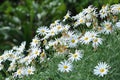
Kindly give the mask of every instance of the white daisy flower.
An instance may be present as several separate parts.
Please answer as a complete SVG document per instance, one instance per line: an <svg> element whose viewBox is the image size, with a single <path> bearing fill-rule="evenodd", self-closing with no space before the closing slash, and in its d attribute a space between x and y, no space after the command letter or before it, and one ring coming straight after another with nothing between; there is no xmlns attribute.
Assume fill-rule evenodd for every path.
<svg viewBox="0 0 120 80"><path fill-rule="evenodd" d="M36 67L30 66L29 66L25 69L26 73L24 74L29 75L30 75L34 74L35 68Z"/></svg>
<svg viewBox="0 0 120 80"><path fill-rule="evenodd" d="M23 77L21 76L25 75L25 68L20 68L15 72L14 77Z"/></svg>
<svg viewBox="0 0 120 80"><path fill-rule="evenodd" d="M101 18L102 18L102 19L106 17L110 14L110 10L108 5L104 6L102 6L102 8L99 13Z"/></svg>
<svg viewBox="0 0 120 80"><path fill-rule="evenodd" d="M41 26L43 27L39 27L36 32L41 35L46 35L49 30L46 26Z"/></svg>
<svg viewBox="0 0 120 80"><path fill-rule="evenodd" d="M57 34L58 33L56 28L53 27L53 28L48 31L48 35L51 36L53 36Z"/></svg>
<svg viewBox="0 0 120 80"><path fill-rule="evenodd" d="M95 49L96 48L100 45L102 44L102 38L95 38L97 37L93 38L92 43L93 41L92 45Z"/></svg>
<svg viewBox="0 0 120 80"><path fill-rule="evenodd" d="M32 55L29 55L25 57L20 59L19 62L20 63L27 65L29 65L32 61L34 59Z"/></svg>
<svg viewBox="0 0 120 80"><path fill-rule="evenodd" d="M77 35L74 35L70 37L68 41L69 47L73 47L72 48L77 46L78 40L78 39Z"/></svg>
<svg viewBox="0 0 120 80"><path fill-rule="evenodd" d="M99 36L97 32L93 31L89 32L88 33L92 39Z"/></svg>
<svg viewBox="0 0 120 80"><path fill-rule="evenodd" d="M19 47L18 46L14 46L13 49L13 50L17 51L14 53L18 56L22 56L21 53L23 53L26 45L26 44L25 40L24 43L23 41Z"/></svg>
<svg viewBox="0 0 120 80"><path fill-rule="evenodd" d="M56 25L60 23L60 20L55 20L51 25L50 23L50 28L52 28Z"/></svg>
<svg viewBox="0 0 120 80"><path fill-rule="evenodd" d="M80 42L83 44L89 44L90 43L92 39L90 35L90 32L87 32L84 34L85 35L80 38Z"/></svg>
<svg viewBox="0 0 120 80"><path fill-rule="evenodd" d="M94 74L102 77L108 73L108 69L110 68L109 65L104 62L102 62L98 63L98 64L94 69Z"/></svg>
<svg viewBox="0 0 120 80"><path fill-rule="evenodd" d="M37 47L34 47L32 48L30 53L31 57L35 58L40 55L41 49Z"/></svg>
<svg viewBox="0 0 120 80"><path fill-rule="evenodd" d="M65 25L63 29L63 31L68 31L70 27L70 25Z"/></svg>
<svg viewBox="0 0 120 80"><path fill-rule="evenodd" d="M40 42L39 38L38 37L34 37L36 38L33 38L31 44L30 42L31 46L35 46L39 44Z"/></svg>
<svg viewBox="0 0 120 80"><path fill-rule="evenodd" d="M61 64L58 64L58 70L61 72L68 72L72 71L72 64L69 62L65 60L65 61L59 63Z"/></svg>
<svg viewBox="0 0 120 80"><path fill-rule="evenodd" d="M40 55L40 59L41 61L39 62L43 62L46 57L46 54L44 49L43 51Z"/></svg>
<svg viewBox="0 0 120 80"><path fill-rule="evenodd" d="M66 15L64 17L63 21L67 20L70 16L70 15L71 14L69 10Z"/></svg>
<svg viewBox="0 0 120 80"><path fill-rule="evenodd" d="M104 33L107 34L108 34L112 33L113 29L112 26L112 22L106 21L104 21L103 25L104 29Z"/></svg>
<svg viewBox="0 0 120 80"><path fill-rule="evenodd" d="M55 27L55 30L57 30L57 32L61 32L64 28L65 27L61 24L57 24Z"/></svg>
<svg viewBox="0 0 120 80"><path fill-rule="evenodd" d="M75 50L75 53L74 54L70 53L68 61L69 60L73 62L74 61L82 60L81 59L83 56L82 52L79 50Z"/></svg>
<svg viewBox="0 0 120 80"><path fill-rule="evenodd" d="M111 11L113 14L117 14L120 13L120 4L115 4L111 6Z"/></svg>

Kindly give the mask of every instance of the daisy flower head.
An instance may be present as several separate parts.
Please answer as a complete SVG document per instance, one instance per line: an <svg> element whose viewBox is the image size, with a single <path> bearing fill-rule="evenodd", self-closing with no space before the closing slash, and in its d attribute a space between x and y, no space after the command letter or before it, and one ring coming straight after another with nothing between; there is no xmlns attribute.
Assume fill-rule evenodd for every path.
<svg viewBox="0 0 120 80"><path fill-rule="evenodd" d="M41 62L44 61L45 57L46 59L46 54L44 49L43 51L40 55L40 58Z"/></svg>
<svg viewBox="0 0 120 80"><path fill-rule="evenodd" d="M75 27L81 24L84 24L86 20L85 17L81 17L78 19L77 20L74 24Z"/></svg>
<svg viewBox="0 0 120 80"><path fill-rule="evenodd" d="M24 74L25 76L25 68L20 68L15 72L14 77L23 77Z"/></svg>
<svg viewBox="0 0 120 80"><path fill-rule="evenodd" d="M97 66L95 66L94 71L93 71L95 75L100 76L102 77L108 73L110 67L109 66L109 65L104 62L100 62L100 64L99 62Z"/></svg>
<svg viewBox="0 0 120 80"><path fill-rule="evenodd" d="M61 64L58 64L58 71L63 72L68 72L72 71L72 66L73 68L72 63L69 62L65 60L65 61L59 63Z"/></svg>
<svg viewBox="0 0 120 80"><path fill-rule="evenodd" d="M82 60L81 59L83 56L82 51L78 50L77 51L76 49L74 54L70 53L68 61L69 60L73 62L74 61Z"/></svg>
<svg viewBox="0 0 120 80"><path fill-rule="evenodd" d="M57 24L55 27L55 30L57 30L57 32L61 32L64 28L65 27L61 24Z"/></svg>
<svg viewBox="0 0 120 80"><path fill-rule="evenodd" d="M107 34L108 34L112 33L113 29L112 26L112 22L106 21L104 21L103 25L104 29L104 33Z"/></svg>
<svg viewBox="0 0 120 80"><path fill-rule="evenodd" d="M120 4L115 4L111 6L111 11L113 14L117 14L120 13Z"/></svg>
<svg viewBox="0 0 120 80"><path fill-rule="evenodd" d="M48 33L46 32L50 30L45 26L41 26L43 27L39 27L36 32L40 35L46 35Z"/></svg>
<svg viewBox="0 0 120 80"><path fill-rule="evenodd" d="M76 27L81 24L84 24L86 20L85 15L83 12L81 12L75 16L71 17L75 20L76 20L73 25Z"/></svg>
<svg viewBox="0 0 120 80"><path fill-rule="evenodd" d="M66 15L64 17L63 21L68 20L66 19L70 18L71 12L69 10Z"/></svg>
<svg viewBox="0 0 120 80"><path fill-rule="evenodd" d="M97 32L100 33L104 33L104 28L99 26L98 28L97 26Z"/></svg>
<svg viewBox="0 0 120 80"><path fill-rule="evenodd" d="M72 48L77 46L78 40L78 36L76 35L72 35L69 39L68 41L69 47L73 47Z"/></svg>
<svg viewBox="0 0 120 80"><path fill-rule="evenodd" d="M89 35L91 38L92 39L99 36L97 32L93 31L89 31L85 33L85 35Z"/></svg>
<svg viewBox="0 0 120 80"><path fill-rule="evenodd" d="M32 66L28 66L25 70L26 71L26 75L30 75L34 74L35 69L36 68Z"/></svg>
<svg viewBox="0 0 120 80"><path fill-rule="evenodd" d="M56 28L54 27L48 31L48 35L51 36L56 36L54 35L58 34L58 32Z"/></svg>
<svg viewBox="0 0 120 80"><path fill-rule="evenodd" d="M103 19L103 18L107 17L110 13L109 5L105 5L107 6L103 5L102 8L99 13L101 18Z"/></svg>
<svg viewBox="0 0 120 80"><path fill-rule="evenodd" d="M31 46L37 46L40 42L39 38L38 37L34 37L36 38L33 38L31 44L30 42Z"/></svg>
<svg viewBox="0 0 120 80"><path fill-rule="evenodd" d="M40 55L41 49L41 48L36 47L32 47L30 54L33 58L35 58Z"/></svg>
<svg viewBox="0 0 120 80"><path fill-rule="evenodd" d="M92 45L95 49L96 48L100 45L102 44L102 40L104 39L100 38L95 38L97 37L93 38L92 43L93 41Z"/></svg>
<svg viewBox="0 0 120 80"><path fill-rule="evenodd" d="M50 23L50 28L52 28L56 25L60 23L60 20L55 20L51 25Z"/></svg>
<svg viewBox="0 0 120 80"><path fill-rule="evenodd" d="M91 35L90 37L90 32L87 32L84 34L85 35L80 38L80 42L83 44L89 44L92 40Z"/></svg>
<svg viewBox="0 0 120 80"><path fill-rule="evenodd" d="M67 25L64 26L63 31L68 31L70 27L71 26L67 24Z"/></svg>

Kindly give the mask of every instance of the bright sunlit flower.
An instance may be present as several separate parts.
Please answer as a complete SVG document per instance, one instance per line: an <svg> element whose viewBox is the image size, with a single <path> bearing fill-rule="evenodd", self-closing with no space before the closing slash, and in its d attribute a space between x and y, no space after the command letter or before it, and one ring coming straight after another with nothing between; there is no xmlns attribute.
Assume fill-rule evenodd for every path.
<svg viewBox="0 0 120 80"><path fill-rule="evenodd" d="M110 14L110 10L108 5L104 6L102 6L102 8L99 13L101 18L102 18L102 19L106 17Z"/></svg>
<svg viewBox="0 0 120 80"><path fill-rule="evenodd" d="M36 37L32 39L31 46L35 46L38 45L40 41L38 37Z"/></svg>
<svg viewBox="0 0 120 80"><path fill-rule="evenodd" d="M41 35L46 35L49 30L46 26L44 26L39 28L38 27L37 33Z"/></svg>
<svg viewBox="0 0 120 80"><path fill-rule="evenodd" d="M81 60L81 59L83 56L82 52L79 50L75 50L75 53L74 54L70 53L69 58L68 60L72 61L76 61Z"/></svg>
<svg viewBox="0 0 120 80"><path fill-rule="evenodd" d="M109 34L113 31L112 22L106 21L105 20L103 24L104 30L105 35L106 34Z"/></svg>
<svg viewBox="0 0 120 80"><path fill-rule="evenodd" d="M76 47L78 42L78 38L77 35L72 36L70 37L68 43L70 48L71 47Z"/></svg>
<svg viewBox="0 0 120 80"><path fill-rule="evenodd" d="M14 75L16 77L23 77L21 76L25 75L24 69L25 70L24 68L21 68L17 70Z"/></svg>
<svg viewBox="0 0 120 80"><path fill-rule="evenodd" d="M70 11L68 11L66 15L64 17L63 21L67 20L70 16Z"/></svg>
<svg viewBox="0 0 120 80"><path fill-rule="evenodd" d="M113 14L117 14L120 13L120 4L115 4L111 6L111 11Z"/></svg>
<svg viewBox="0 0 120 80"><path fill-rule="evenodd" d="M102 62L98 63L98 64L94 69L94 74L102 77L108 73L108 69L110 68L109 65L104 62Z"/></svg>
<svg viewBox="0 0 120 80"><path fill-rule="evenodd" d="M24 70L26 71L26 75L29 75L34 74L35 68L33 66L29 66Z"/></svg>
<svg viewBox="0 0 120 80"><path fill-rule="evenodd" d="M80 38L80 42L83 44L89 44L91 42L92 38L90 35L90 32L87 32L84 34L85 35Z"/></svg>
<svg viewBox="0 0 120 80"><path fill-rule="evenodd" d="M93 42L92 46L95 48L96 48L100 45L102 44L102 38L95 38L97 37L93 38L92 42Z"/></svg>
<svg viewBox="0 0 120 80"><path fill-rule="evenodd" d="M59 65L58 63L58 70L61 72L68 72L72 71L72 64L71 63L67 61L63 61L62 63L61 61Z"/></svg>

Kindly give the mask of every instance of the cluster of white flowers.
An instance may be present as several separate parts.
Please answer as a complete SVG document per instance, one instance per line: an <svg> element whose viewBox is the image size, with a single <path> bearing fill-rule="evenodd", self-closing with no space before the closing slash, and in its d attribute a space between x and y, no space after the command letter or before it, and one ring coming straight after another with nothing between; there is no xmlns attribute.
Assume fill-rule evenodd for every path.
<svg viewBox="0 0 120 80"><path fill-rule="evenodd" d="M120 13L120 4L114 4L116 5L108 6L110 5L103 6L99 13L97 12L97 8L90 6L88 8L82 9L84 10L75 16L71 16L71 14L69 10L62 21L58 20L57 20L53 23L51 23L49 27L45 26L42 26L37 29L36 33L37 33L30 44L30 46L28 50L25 50L26 42L20 43L22 44L18 47L16 46L11 50L4 51L3 55L0 56L0 70L1 70L5 67L3 63L4 62L7 60L11 62L9 67L7 71L11 72L14 78L15 77L21 77L29 75L34 74L35 69L34 64L35 66L34 62L38 57L40 61L40 63L46 60L46 59L48 55L46 50L54 50L54 55L58 55L56 56L63 55L67 55L67 56L64 61L61 61L59 65L58 63L58 70L61 72L68 72L72 71L73 66L72 64L73 62L81 60L81 59L83 56L83 51L81 50L75 49L81 45L85 45L89 46L90 43L92 43L92 47L95 49L97 49L99 45L102 45L102 41L103 41L101 34L109 34L113 32L116 28L120 28L120 23L116 15L119 13ZM102 76L102 77L107 74L109 67L106 63L102 62L101 62L95 67L94 72L94 74L97 75ZM69 24L66 24L66 20L69 19L70 17L70 20L73 20L73 23ZM99 20L99 15L101 19L101 21L99 21ZM80 28L84 26L86 27L84 28ZM67 61L66 59L67 57Z"/></svg>

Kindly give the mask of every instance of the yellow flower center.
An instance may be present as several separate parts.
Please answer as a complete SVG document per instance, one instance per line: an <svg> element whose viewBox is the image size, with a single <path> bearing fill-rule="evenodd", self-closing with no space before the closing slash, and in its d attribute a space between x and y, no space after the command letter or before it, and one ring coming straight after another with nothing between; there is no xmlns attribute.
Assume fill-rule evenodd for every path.
<svg viewBox="0 0 120 80"><path fill-rule="evenodd" d="M100 69L101 74L102 73L106 70L102 68L103 69Z"/></svg>
<svg viewBox="0 0 120 80"><path fill-rule="evenodd" d="M37 39L33 39L33 42L37 44L38 42L38 40Z"/></svg>
<svg viewBox="0 0 120 80"><path fill-rule="evenodd" d="M29 69L28 72L29 74L33 71Z"/></svg>
<svg viewBox="0 0 120 80"><path fill-rule="evenodd" d="M112 30L112 27L109 26L105 28L107 28L107 30Z"/></svg>
<svg viewBox="0 0 120 80"><path fill-rule="evenodd" d="M75 40L73 39L70 41L73 43L75 43Z"/></svg>
<svg viewBox="0 0 120 80"><path fill-rule="evenodd" d="M80 21L81 24L83 21L83 19L78 20Z"/></svg>
<svg viewBox="0 0 120 80"><path fill-rule="evenodd" d="M43 51L40 56L43 57L45 57L45 53Z"/></svg>
<svg viewBox="0 0 120 80"><path fill-rule="evenodd" d="M103 29L100 27L98 27L98 31L101 31Z"/></svg>
<svg viewBox="0 0 120 80"><path fill-rule="evenodd" d="M54 35L54 31L52 31L51 34Z"/></svg>
<svg viewBox="0 0 120 80"><path fill-rule="evenodd" d="M87 37L83 40L88 40L88 37Z"/></svg>
<svg viewBox="0 0 120 80"><path fill-rule="evenodd" d="M57 26L58 31L60 28L61 30L61 26Z"/></svg>
<svg viewBox="0 0 120 80"><path fill-rule="evenodd" d="M65 64L64 69L67 69L69 67L66 65Z"/></svg>
<svg viewBox="0 0 120 80"><path fill-rule="evenodd" d="M44 31L46 30L41 30L42 33L46 32Z"/></svg>
<svg viewBox="0 0 120 80"><path fill-rule="evenodd" d="M20 75L21 74L21 70L19 70L16 72Z"/></svg>
<svg viewBox="0 0 120 80"><path fill-rule="evenodd" d="M97 38L92 41L96 42L98 41L98 40Z"/></svg>
<svg viewBox="0 0 120 80"><path fill-rule="evenodd" d="M73 54L74 59L75 58L79 56L75 53L76 54Z"/></svg>
<svg viewBox="0 0 120 80"><path fill-rule="evenodd" d="M39 53L40 52L36 51L35 54L38 55Z"/></svg>
<svg viewBox="0 0 120 80"><path fill-rule="evenodd" d="M120 10L120 7L118 7L118 10Z"/></svg>

